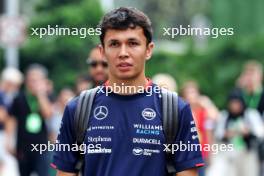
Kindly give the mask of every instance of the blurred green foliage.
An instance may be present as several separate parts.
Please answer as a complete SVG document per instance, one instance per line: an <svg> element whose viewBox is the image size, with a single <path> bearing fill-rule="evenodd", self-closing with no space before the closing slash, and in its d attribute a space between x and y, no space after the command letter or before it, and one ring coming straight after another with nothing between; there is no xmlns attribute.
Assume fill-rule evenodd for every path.
<svg viewBox="0 0 264 176"><path fill-rule="evenodd" d="M186 80L194 80L198 82L201 92L211 97L218 107L224 108L225 106L226 98L229 92L234 88L236 80L241 72L244 64L246 62L250 59L259 60L264 66L264 52L263 48L264 44L264 36L259 36L235 39L231 41L227 40L223 40L211 41L207 50L203 53L196 52L192 49L184 55L180 55L164 52L156 53L147 63L146 70L149 78L157 73L169 73L175 78L180 88Z"/></svg>
<svg viewBox="0 0 264 176"><path fill-rule="evenodd" d="M224 26L233 27L235 30L237 35L253 35L261 33L263 34L264 32L264 23L263 19L264 13L263 6L264 8L264 1L262 0L247 1L233 0L220 0L222 1L216 0L212 0L211 3L211 9L210 16L215 27Z"/></svg>
<svg viewBox="0 0 264 176"><path fill-rule="evenodd" d="M45 36L40 39L39 36L34 35L30 35L26 42L22 48L20 61L22 70L24 70L29 64L37 62L46 66L50 72L50 78L54 80L56 91L66 86L73 86L77 75L87 72L86 60L89 52L99 41L97 36L89 36L88 34L86 38L79 38L82 36ZM36 14L32 19L30 27L35 28L46 27L49 25L53 27L57 25L60 27L79 28L95 28L97 25L102 15L102 11L99 2L87 0L79 1L55 0L45 0L36 6ZM32 30L28 32L31 34Z"/></svg>
<svg viewBox="0 0 264 176"><path fill-rule="evenodd" d="M186 80L195 80L199 83L201 92L211 97L216 104L221 108L225 107L225 102L228 92L235 86L235 82L242 69L244 63L250 59L255 59L261 61L264 65L264 25L263 18L264 12L261 8L264 4L263 0L250 1L228 0L224 0L220 1L216 0L211 1L203 0L199 1L193 0L170 0L166 1L160 0L153 1L147 0L137 0L131 1L115 0L115 6L127 5L131 6L135 6L144 11L151 19L153 23L155 40L158 41L162 39L162 27L176 27L181 24L185 26L191 23L192 18L198 14L202 14L208 18L214 27L234 27L235 36L226 38L210 39L205 51L200 51L195 48L192 38L180 37L176 38L175 41L185 43L188 49L183 55L161 51L155 52L151 60L147 62L146 71L147 76L151 77L157 73L161 72L171 74L177 81L180 88ZM82 39L77 36L47 36L41 39L37 36L30 36L21 49L20 66L23 71L29 64L37 62L44 65L50 70L50 78L54 81L56 90L66 86L73 86L77 75L87 72L87 66L85 61L90 50L93 47L99 42L98 36L92 36ZM103 13L98 0L39 0L40 4L35 7L35 14L31 21L30 27L47 27L47 25L65 27L96 27ZM3 53L0 49L0 69L3 65Z"/></svg>

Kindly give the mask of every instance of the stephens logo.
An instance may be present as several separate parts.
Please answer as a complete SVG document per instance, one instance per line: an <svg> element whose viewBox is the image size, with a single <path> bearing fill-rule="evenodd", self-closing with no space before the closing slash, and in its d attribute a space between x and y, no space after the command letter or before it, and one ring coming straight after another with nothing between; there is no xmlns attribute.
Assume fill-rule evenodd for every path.
<svg viewBox="0 0 264 176"><path fill-rule="evenodd" d="M87 138L89 143L93 143L104 142L111 142L112 141L111 137L100 137L102 136L94 137L88 136L88 138Z"/></svg>
<svg viewBox="0 0 264 176"><path fill-rule="evenodd" d="M152 120L156 117L156 113L153 109L149 108L145 108L142 112L142 117L143 115L144 119L148 120Z"/></svg>

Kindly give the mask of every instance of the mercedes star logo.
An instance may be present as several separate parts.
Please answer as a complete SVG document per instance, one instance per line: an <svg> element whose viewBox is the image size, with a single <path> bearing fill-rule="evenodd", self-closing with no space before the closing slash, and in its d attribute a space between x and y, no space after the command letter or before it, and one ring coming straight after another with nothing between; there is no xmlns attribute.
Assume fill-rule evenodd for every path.
<svg viewBox="0 0 264 176"><path fill-rule="evenodd" d="M102 120L106 118L108 114L108 110L106 106L99 106L95 108L94 111L94 117L98 120Z"/></svg>

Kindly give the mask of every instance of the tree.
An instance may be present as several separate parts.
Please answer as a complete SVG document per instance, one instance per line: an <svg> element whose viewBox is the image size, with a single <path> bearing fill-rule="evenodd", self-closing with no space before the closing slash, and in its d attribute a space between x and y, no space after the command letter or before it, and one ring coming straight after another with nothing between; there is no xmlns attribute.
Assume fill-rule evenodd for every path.
<svg viewBox="0 0 264 176"><path fill-rule="evenodd" d="M51 79L55 81L55 85L57 89L74 84L76 76L82 72L86 72L87 66L85 62L90 49L100 42L97 35L88 35L83 39L84 35L72 36L65 35L65 36L54 35L50 36L47 35L42 38L36 35L32 35L32 28L48 28L48 25L53 28L79 28L77 29L86 28L96 28L102 14L102 12L99 1L95 1L85 0L81 1L55 0L47 0L43 1L35 7L36 13L34 17L32 18L29 31L29 37L22 48L21 53L21 66L22 70L30 64L37 62L46 66L49 70Z"/></svg>

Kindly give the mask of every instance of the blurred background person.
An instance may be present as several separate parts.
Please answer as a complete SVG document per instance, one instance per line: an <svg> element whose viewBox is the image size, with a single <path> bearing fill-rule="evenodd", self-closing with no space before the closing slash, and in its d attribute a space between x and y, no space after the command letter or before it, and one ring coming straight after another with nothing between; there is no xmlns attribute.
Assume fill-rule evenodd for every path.
<svg viewBox="0 0 264 176"><path fill-rule="evenodd" d="M5 147L4 149L5 144L1 141L3 141L5 140L1 138L4 137L3 130L4 132L3 128L5 121L7 117L7 112L4 106L2 97L0 95L0 142L1 140L0 147L0 173L2 173L1 170L2 172L3 162L4 161L3 157L5 153Z"/></svg>
<svg viewBox="0 0 264 176"><path fill-rule="evenodd" d="M23 75L19 70L9 67L11 68L7 68L2 71L0 82L0 97L3 111L8 111L8 110L12 104L15 97L18 93L21 85L23 81ZM0 131L4 130L6 119L5 120L5 121L0 122Z"/></svg>
<svg viewBox="0 0 264 176"><path fill-rule="evenodd" d="M67 102L75 96L75 94L73 90L69 88L63 88L59 93L59 94L55 102L52 107L52 116L51 118L47 120L47 124L49 135L49 141L51 141L51 143L56 143L56 141L59 131L61 124L61 122L65 106L66 106ZM55 176L56 174L56 170L52 169L54 168L49 167L49 176ZM52 159L53 153L51 150L48 154L50 163L51 163Z"/></svg>
<svg viewBox="0 0 264 176"><path fill-rule="evenodd" d="M7 109L6 108L0 96L0 122L1 126L0 135L0 175L18 176L19 175L17 163L16 159L8 152L7 147L7 142L6 144L7 139L7 135L6 128L5 128L8 118L9 118ZM13 141L14 140L14 136L12 136L12 139L9 139ZM13 143L11 144L13 145L15 143Z"/></svg>
<svg viewBox="0 0 264 176"><path fill-rule="evenodd" d="M4 104L2 96L0 96L0 175L3 175L6 169L9 168L9 169L13 167L12 163L10 167L10 161L8 153L5 147L6 147L6 145L5 141L6 141L5 137L6 137L4 128L7 120L8 116L7 110Z"/></svg>
<svg viewBox="0 0 264 176"><path fill-rule="evenodd" d="M244 100L247 107L255 109L262 115L262 119L264 120L264 92L262 83L263 79L263 68L262 64L255 60L251 60L247 62L246 62L243 69L237 82L237 86ZM260 171L262 176L264 175L264 141L260 141L255 138L252 135L249 140L253 141L250 143L258 143L258 153L259 159L262 164L261 165ZM263 129L264 127L264 122L263 124Z"/></svg>
<svg viewBox="0 0 264 176"><path fill-rule="evenodd" d="M209 99L209 98L203 95L203 97L200 93L198 85L196 82L191 80L184 83L181 93L182 97L190 104L197 129L201 146L204 147L209 144L211 145L213 142L213 137L212 133L214 126L214 119L216 119L215 115L218 115L218 111L216 107L214 105ZM210 153L207 151L202 150L203 157L208 166L209 165L210 155L209 157ZM199 176L204 176L206 167L202 167L199 172Z"/></svg>
<svg viewBox="0 0 264 176"><path fill-rule="evenodd" d="M47 94L49 99L53 104L56 100L56 97L54 89L54 85L53 80L47 78L46 80L47 88Z"/></svg>
<svg viewBox="0 0 264 176"><path fill-rule="evenodd" d="M177 84L175 80L171 75L164 73L161 73L154 75L152 79L153 83L157 84L158 85L161 87L165 88L171 91L177 92Z"/></svg>
<svg viewBox="0 0 264 176"><path fill-rule="evenodd" d="M102 84L107 80L108 76L107 70L108 65L106 60L102 55L100 51L99 46L96 47L91 50L91 51L87 60L87 62L89 66L89 77L90 75L93 81L93 87L95 87Z"/></svg>
<svg viewBox="0 0 264 176"><path fill-rule="evenodd" d="M49 138L51 142L55 143L55 141L59 132L60 125L65 106L69 100L71 100L75 95L74 91L72 89L68 88L63 88L60 92L55 103L53 105L53 114L51 118L47 120L48 122L48 127L50 132L50 136Z"/></svg>
<svg viewBox="0 0 264 176"><path fill-rule="evenodd" d="M82 75L78 76L76 83L76 94L79 95L83 90L87 90L92 88L93 86L93 80L90 76L86 75Z"/></svg>
<svg viewBox="0 0 264 176"><path fill-rule="evenodd" d="M257 148L250 144L251 140L249 140L251 136L255 136L256 138L263 139L264 133L263 122L259 113L256 109L248 108L247 107L244 100L239 91L235 90L236 91L232 91L228 98L227 105L227 109L222 112L218 121L215 133L217 139L223 143L228 144L233 144L233 151L221 152L221 159L219 163L220 165L224 165L221 170L217 170L217 173L213 174L218 176L223 175L234 176L259 176L259 164L257 156Z"/></svg>
<svg viewBox="0 0 264 176"><path fill-rule="evenodd" d="M28 176L33 173L35 173L39 176L48 176L48 168L49 166L47 154L45 151L42 155L36 151L32 151L32 145L41 144L47 144L48 140L48 135L45 120L52 116L52 107L50 101L48 97L47 80L48 72L44 66L37 64L30 65L26 71L25 90L20 92L15 98L11 106L10 111L12 118L13 123L9 123L10 127L11 126L17 125L17 134L16 149L15 154L17 158L19 166L20 174L22 176Z"/></svg>
<svg viewBox="0 0 264 176"><path fill-rule="evenodd" d="M15 130L13 129L8 128L8 122L9 118L8 114L8 110L12 104L15 97L19 91L21 85L23 81L23 74L18 70L14 68L9 67L9 68L4 69L1 74L0 85L0 163L2 166L2 171L0 171L1 175L7 175L14 176L18 175L18 168L17 163L15 159L10 153L12 153L11 147L12 148L14 148L15 142L15 137L14 135L10 136L7 134L10 134L10 130Z"/></svg>
<svg viewBox="0 0 264 176"><path fill-rule="evenodd" d="M14 98L17 94L23 81L23 75L19 70L15 68L10 67L3 70L1 76L0 89L0 93L3 99L3 101L4 105L8 108L10 107L12 103Z"/></svg>
<svg viewBox="0 0 264 176"><path fill-rule="evenodd" d="M251 108L256 109L263 115L264 111L264 94L262 82L263 80L263 69L262 64L254 60L251 60L246 63L239 78L237 83L243 97L245 101L247 107Z"/></svg>

